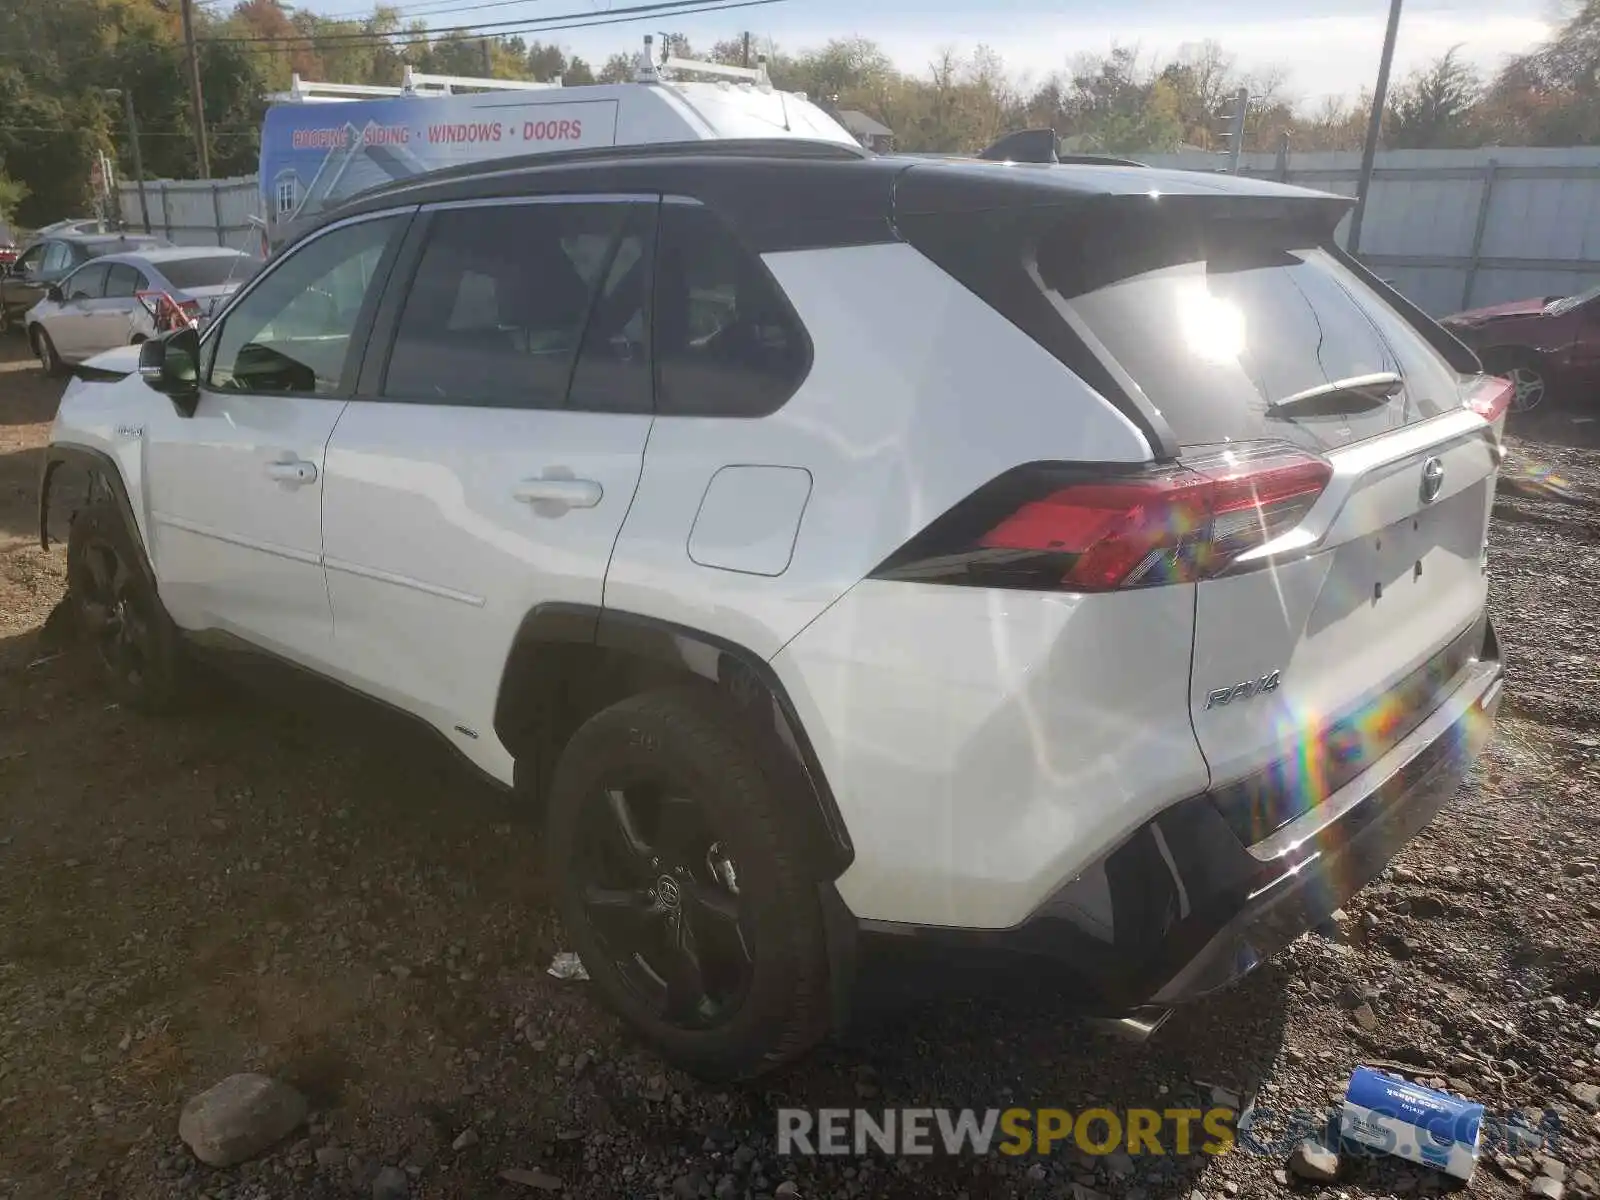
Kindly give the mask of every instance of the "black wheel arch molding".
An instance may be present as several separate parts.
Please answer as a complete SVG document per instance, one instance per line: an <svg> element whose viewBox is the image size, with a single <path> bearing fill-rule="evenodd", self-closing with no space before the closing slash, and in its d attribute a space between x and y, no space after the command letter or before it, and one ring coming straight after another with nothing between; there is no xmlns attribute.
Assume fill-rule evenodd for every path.
<svg viewBox="0 0 1600 1200"><path fill-rule="evenodd" d="M111 497L120 512L132 539L140 551L139 565L153 588L157 587L157 582L132 501L116 461L105 451L74 443L51 443L46 448L40 476L38 511L40 547L47 550L51 547L49 524L53 489L61 482L62 475L76 475L77 494L72 497L74 510L103 494Z"/></svg>
<svg viewBox="0 0 1600 1200"><path fill-rule="evenodd" d="M751 713L797 765L815 865L824 879L836 879L854 860L854 848L819 760L786 689L769 663L750 649L710 633L657 618L577 603L546 603L531 609L521 622L508 655L497 698L494 720L495 732L509 749L525 743L530 724L538 720L541 707L554 699L548 690L552 681L540 660L563 647L589 647L607 651L678 674L692 676L722 690L739 709ZM770 727L760 718L759 704L770 710Z"/></svg>

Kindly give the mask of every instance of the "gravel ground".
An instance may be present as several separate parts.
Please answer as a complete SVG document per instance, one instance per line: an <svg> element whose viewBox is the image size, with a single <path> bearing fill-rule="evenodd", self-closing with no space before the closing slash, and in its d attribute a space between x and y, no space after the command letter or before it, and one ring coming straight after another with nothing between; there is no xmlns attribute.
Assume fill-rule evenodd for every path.
<svg viewBox="0 0 1600 1200"><path fill-rule="evenodd" d="M897 1007L757 1088L712 1090L661 1066L584 997L584 984L552 980L543 969L560 945L526 817L407 732L352 713L311 711L227 691L184 719L149 720L111 706L85 667L40 647L36 630L62 589L63 556L33 543L38 454L59 393L7 343L0 355L0 1195L20 1197L315 1197L752 1196L837 1197L1274 1197L1304 1190L1338 1198L1441 1191L1446 1181L1393 1160L1349 1162L1336 1185L1301 1185L1284 1174L1293 1111L1324 1113L1356 1063L1382 1063L1483 1101L1500 1118L1524 1109L1558 1121L1541 1167L1535 1134L1490 1155L1469 1189L1478 1196L1555 1195L1537 1175L1564 1170L1567 1196L1591 1195L1600 1169L1600 1120L1587 1085L1600 1084L1600 893L1595 786L1600 779L1600 666L1594 629L1600 596L1600 450L1600 425L1551 416L1524 431L1493 529L1494 605L1510 658L1510 690L1498 740L1452 808L1346 909L1337 936L1309 935L1230 994L1175 1017L1147 1047L1129 1047L1067 1020L1035 980L999 976L983 991ZM1231 1098L1254 1108L1252 1130L1265 1149L1198 1158L784 1159L774 1153L775 1109L782 1106L1204 1106ZM222 1171L199 1166L175 1134L182 1102L228 1075L250 1069L291 1081L311 1102L310 1124L252 1163Z"/></svg>

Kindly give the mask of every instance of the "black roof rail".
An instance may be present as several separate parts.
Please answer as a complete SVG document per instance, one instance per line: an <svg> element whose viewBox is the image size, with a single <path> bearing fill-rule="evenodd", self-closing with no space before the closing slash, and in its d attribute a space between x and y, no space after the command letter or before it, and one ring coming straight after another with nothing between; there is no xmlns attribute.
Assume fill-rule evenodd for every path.
<svg viewBox="0 0 1600 1200"><path fill-rule="evenodd" d="M710 139L616 145L485 159L413 175L352 194L343 202L347 204L438 182L515 173L543 167L598 162L633 161L672 157L775 158L798 160L841 161L865 159L873 157L866 149L852 144L800 138Z"/></svg>
<svg viewBox="0 0 1600 1200"><path fill-rule="evenodd" d="M1135 160L1118 156L1089 153L1072 153L1058 156L1058 162L1066 164L1139 167L1148 169L1148 164Z"/></svg>

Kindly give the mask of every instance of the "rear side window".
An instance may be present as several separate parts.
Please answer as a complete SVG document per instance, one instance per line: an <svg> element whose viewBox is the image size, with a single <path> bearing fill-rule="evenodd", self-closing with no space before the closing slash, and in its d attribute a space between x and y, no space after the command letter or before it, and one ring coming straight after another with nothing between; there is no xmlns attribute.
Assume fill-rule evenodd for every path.
<svg viewBox="0 0 1600 1200"><path fill-rule="evenodd" d="M1041 241L1039 275L1097 354L1130 375L1185 446L1280 437L1319 451L1377 435L1460 404L1455 378L1435 352L1372 292L1331 256L1289 226L1224 219L1157 218L1132 212L1125 215L1101 213L1083 222L1064 221ZM1358 394L1347 392L1294 400L1326 385L1376 376L1403 380Z"/></svg>
<svg viewBox="0 0 1600 1200"><path fill-rule="evenodd" d="M810 368L811 346L805 331L759 259L743 247L711 211L696 205L664 204L658 246L654 317L657 411L663 415L686 416L760 417L776 411L795 392Z"/></svg>
<svg viewBox="0 0 1600 1200"><path fill-rule="evenodd" d="M433 216L428 237L398 323L382 393L388 399L482 407L553 408L569 406L615 411L649 410L645 308L649 220L654 204L604 202L516 204L443 210ZM581 345L585 367L575 371Z"/></svg>

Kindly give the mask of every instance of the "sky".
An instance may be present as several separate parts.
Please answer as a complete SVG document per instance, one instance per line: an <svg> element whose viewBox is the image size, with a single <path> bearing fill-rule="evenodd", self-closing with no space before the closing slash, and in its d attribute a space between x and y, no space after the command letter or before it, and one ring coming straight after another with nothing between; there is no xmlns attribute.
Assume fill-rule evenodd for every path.
<svg viewBox="0 0 1600 1200"><path fill-rule="evenodd" d="M707 44L747 29L791 52L841 36L862 35L880 43L900 69L919 74L945 46L966 51L982 42L1001 54L1013 74L1039 78L1066 67L1076 54L1106 51L1113 43L1137 44L1145 55L1171 54L1185 43L1215 38L1246 70L1276 66L1287 72L1289 92L1310 108L1327 96L1352 97L1375 77L1388 9L1386 0L1227 0L1212 6L1185 0L786 0L768 6L664 20L659 25L686 34L694 44ZM1396 52L1396 80L1460 43L1462 56L1492 72L1506 57L1542 41L1558 18L1551 0L1405 0ZM425 18L432 27L606 11L638 0L522 0L450 14L439 0L398 0L401 9L428 8ZM548 38L596 64L619 50L633 51L658 22L555 33ZM305 7L333 16L369 11L371 5L352 0L303 0Z"/></svg>

